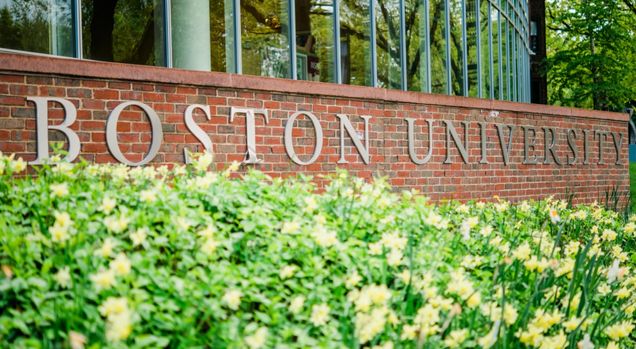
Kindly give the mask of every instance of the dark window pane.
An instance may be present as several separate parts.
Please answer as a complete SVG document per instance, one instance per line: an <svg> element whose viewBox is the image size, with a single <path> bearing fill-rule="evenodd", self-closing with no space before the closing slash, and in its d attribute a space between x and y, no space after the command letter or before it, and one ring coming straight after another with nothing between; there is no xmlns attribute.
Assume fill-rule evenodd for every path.
<svg viewBox="0 0 636 349"><path fill-rule="evenodd" d="M307 80L329 82L335 81L334 68L334 44L333 29L334 25L333 8L333 2L330 0L295 0L297 59L297 69L298 79Z"/></svg>
<svg viewBox="0 0 636 349"><path fill-rule="evenodd" d="M446 46L445 31L445 9L444 0L430 0L430 10L429 15L431 47L430 46L431 58L431 68L432 92L435 93L446 94L447 92Z"/></svg>
<svg viewBox="0 0 636 349"><path fill-rule="evenodd" d="M370 20L369 1L363 0L343 0L341 4L340 17L342 69L342 82L348 84L371 86L371 75L370 36Z"/></svg>
<svg viewBox="0 0 636 349"><path fill-rule="evenodd" d="M428 44L426 41L426 33L428 29L426 25L426 19L428 8L424 7L424 2L419 0L405 0L406 43L407 59L407 80L408 90L415 91L425 91L429 92L428 85L427 57L429 54Z"/></svg>
<svg viewBox="0 0 636 349"><path fill-rule="evenodd" d="M288 36L288 11L287 0L243 0L241 4L241 25L243 74L285 78L289 78L290 59Z"/></svg>
<svg viewBox="0 0 636 349"><path fill-rule="evenodd" d="M400 9L398 0L375 0L376 27L376 35L378 75L378 86L388 88L397 89L401 89L401 65L400 42Z"/></svg>
<svg viewBox="0 0 636 349"><path fill-rule="evenodd" d="M477 54L477 36L480 35L477 25L477 16L479 9L477 5L479 0L466 0L466 28L467 32L466 36L467 40L467 47L468 91L468 95L474 97L478 97L478 88L477 81L478 83Z"/></svg>
<svg viewBox="0 0 636 349"><path fill-rule="evenodd" d="M156 0L82 0L83 40L84 57L90 59L149 65L164 65L163 32L163 12L162 1Z"/></svg>
<svg viewBox="0 0 636 349"><path fill-rule="evenodd" d="M70 0L6 0L0 2L0 47L5 48L58 55L65 56L74 56L73 33L73 25Z"/></svg>

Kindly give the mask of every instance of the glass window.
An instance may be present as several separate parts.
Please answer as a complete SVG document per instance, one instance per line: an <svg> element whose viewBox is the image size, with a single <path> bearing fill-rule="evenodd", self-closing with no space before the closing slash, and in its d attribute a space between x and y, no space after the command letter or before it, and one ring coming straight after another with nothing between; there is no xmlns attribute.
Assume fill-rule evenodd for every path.
<svg viewBox="0 0 636 349"><path fill-rule="evenodd" d="M164 65L163 5L161 0L87 0L82 2L82 37L84 57L91 59L149 65Z"/></svg>
<svg viewBox="0 0 636 349"><path fill-rule="evenodd" d="M18 0L5 0L0 2L0 47L19 50L66 56L74 56L72 8L71 0L34 0L30 1Z"/></svg>
<svg viewBox="0 0 636 349"><path fill-rule="evenodd" d="M401 71L400 36L400 7L399 0L375 0L376 30L377 59L378 71L378 86L386 88L401 89Z"/></svg>
<svg viewBox="0 0 636 349"><path fill-rule="evenodd" d="M341 44L342 82L347 84L372 86L371 69L370 30L370 20L369 1L365 0L343 0L341 4L340 15L341 21L340 26Z"/></svg>
<svg viewBox="0 0 636 349"><path fill-rule="evenodd" d="M501 21L502 29L501 43L502 49L502 57L501 61L502 67L502 81L503 83L501 87L503 95L503 99L508 100L510 99L509 92L510 91L509 86L510 63L511 51L510 53L508 30L509 24L507 20L502 17L502 23Z"/></svg>
<svg viewBox="0 0 636 349"><path fill-rule="evenodd" d="M428 1L409 0L405 0L406 43L407 59L407 82L408 90L430 92L428 81L428 72L427 68L429 53L427 38L428 8Z"/></svg>
<svg viewBox="0 0 636 349"><path fill-rule="evenodd" d="M463 52L464 51L462 33L463 29L462 16L462 0L449 0L450 10L450 37L451 63L450 67L451 71L451 93L455 95L464 95L464 79L463 68L464 70Z"/></svg>
<svg viewBox="0 0 636 349"><path fill-rule="evenodd" d="M478 56L477 45L477 38L480 34L479 29L477 26L477 17L479 9L478 6L478 0L466 0L466 30L467 46L468 92L468 96L478 97L478 69L477 54Z"/></svg>
<svg viewBox="0 0 636 349"><path fill-rule="evenodd" d="M240 3L242 47L242 72L246 74L284 78L290 78L290 59L288 17L288 0L244 0Z"/></svg>
<svg viewBox="0 0 636 349"><path fill-rule="evenodd" d="M501 19L499 11L493 6L491 6L492 40L493 60L492 64L493 74L493 83L494 99L502 99L500 94L501 92L500 74L501 68L501 43L500 39L501 27Z"/></svg>
<svg viewBox="0 0 636 349"><path fill-rule="evenodd" d="M296 20L295 27L296 31L297 59L297 79L306 80L329 82L335 81L334 66L334 47L333 24L334 18L333 13L334 9L332 0L295 0L295 14Z"/></svg>
<svg viewBox="0 0 636 349"><path fill-rule="evenodd" d="M493 98L491 91L492 85L491 79L492 67L491 53L492 42L490 32L492 31L489 13L490 13L490 4L488 0L479 0L480 4L480 17L481 61L481 69L482 97L489 98Z"/></svg>
<svg viewBox="0 0 636 349"><path fill-rule="evenodd" d="M431 0L429 16L431 45L430 49L431 55L431 73L432 93L447 94L447 76L445 28L445 7L444 0Z"/></svg>

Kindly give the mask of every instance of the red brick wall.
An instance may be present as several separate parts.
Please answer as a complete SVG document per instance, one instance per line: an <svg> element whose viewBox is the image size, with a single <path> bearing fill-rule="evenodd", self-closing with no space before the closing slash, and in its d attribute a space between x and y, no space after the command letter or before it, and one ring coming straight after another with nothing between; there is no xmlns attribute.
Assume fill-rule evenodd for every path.
<svg viewBox="0 0 636 349"><path fill-rule="evenodd" d="M233 161L243 161L246 150L245 118L241 116L230 124L229 111L231 106L268 109L270 119L268 125L260 115L256 117L257 152L264 161L258 165L250 165L273 175L286 176L301 173L315 175L332 172L340 166L361 177L386 176L397 188L415 188L435 198L487 199L495 195L512 199L533 198L574 193L578 201L593 201L615 186L627 194L629 183L628 170L627 117L621 114L466 98L309 82L293 81L215 73L182 71L170 69L8 54L0 54L0 152L17 154L27 160L35 159L35 109L33 103L27 103L26 96L52 96L66 98L76 106L78 119L71 127L79 136L81 143L80 157L94 162L114 162L105 142L105 124L110 111L124 100L140 101L150 106L158 113L163 129L163 144L152 164L183 163L183 148L200 151L203 147L185 126L183 112L189 104L210 105L212 117L209 121L199 111L194 118L212 139L217 169ZM293 112L310 111L319 118L324 134L324 145L320 157L312 165L302 166L292 163L284 150L283 136L286 120ZM139 162L150 146L150 125L143 113L133 107L121 114L118 129L120 147L130 160ZM370 164L364 164L347 134L345 154L348 164L337 165L340 154L340 127L336 113L346 114L361 134L365 128L360 115L370 115ZM429 150L426 119L433 119L434 152L428 164L417 165L409 159L406 117L416 119L416 149L420 158ZM306 117L298 117L294 134L295 149L301 159L308 160L314 150L314 131ZM445 121L452 121L462 139L464 130L461 122L469 122L468 164L464 163L454 142L447 149ZM509 164L504 166L496 124L516 125ZM544 127L556 128L556 153L564 164L544 164ZM540 164L524 164L524 134L521 126L534 126L537 130L535 154ZM599 142L593 131L607 131L623 137L618 164L611 134L602 147L604 164L599 164ZM576 129L579 158L575 164L567 165L567 157L573 155L566 138L566 129ZM49 104L50 125L62 122L63 113L59 105ZM487 164L479 163L482 158L480 122L486 123ZM583 129L590 130L589 164L583 164ZM49 131L50 140L65 141L65 137L58 131ZM453 164L444 164L448 150Z"/></svg>

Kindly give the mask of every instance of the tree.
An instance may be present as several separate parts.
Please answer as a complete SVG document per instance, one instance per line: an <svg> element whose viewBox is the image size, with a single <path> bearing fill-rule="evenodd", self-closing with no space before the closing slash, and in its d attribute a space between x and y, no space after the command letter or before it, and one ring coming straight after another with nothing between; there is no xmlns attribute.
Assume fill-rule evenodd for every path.
<svg viewBox="0 0 636 349"><path fill-rule="evenodd" d="M636 3L632 0L549 0L546 5L547 47L547 67L549 99L550 104L573 106L603 110L621 111L636 99Z"/></svg>

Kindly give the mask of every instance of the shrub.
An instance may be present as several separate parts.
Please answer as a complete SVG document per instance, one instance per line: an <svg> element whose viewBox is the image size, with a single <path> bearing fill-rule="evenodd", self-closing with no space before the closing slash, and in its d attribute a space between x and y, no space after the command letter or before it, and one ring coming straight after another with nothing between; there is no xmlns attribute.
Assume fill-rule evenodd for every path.
<svg viewBox="0 0 636 349"><path fill-rule="evenodd" d="M71 164L54 161L37 169L37 175L17 178L25 163L3 156L0 163L0 343L11 348L101 347L264 348L445 348L634 348L635 277L632 273L636 225L597 205L570 207L564 202L552 199L514 204L495 198L492 203L432 203L414 191L393 193L382 178L370 184L341 172L331 176L323 190L317 191L309 178L279 179L252 170L237 180L232 174L236 165L221 173L205 171L212 159L202 155L190 166L130 168L112 165Z"/></svg>

